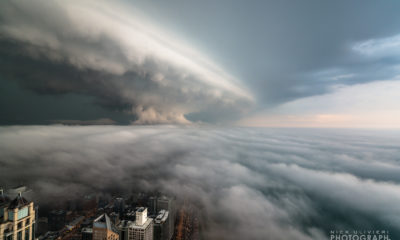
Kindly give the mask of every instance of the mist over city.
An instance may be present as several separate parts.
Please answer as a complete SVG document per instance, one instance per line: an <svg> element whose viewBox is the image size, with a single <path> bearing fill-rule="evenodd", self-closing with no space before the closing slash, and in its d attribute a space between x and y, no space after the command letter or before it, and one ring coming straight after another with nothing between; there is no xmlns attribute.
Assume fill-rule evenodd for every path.
<svg viewBox="0 0 400 240"><path fill-rule="evenodd" d="M88 1L2 0L0 4L0 240L251 240L392 240L400 238L400 77L400 1L256 1L249 3L241 1Z"/></svg>
<svg viewBox="0 0 400 240"><path fill-rule="evenodd" d="M182 200L187 198L202 209L206 239L327 239L326 234L330 229L344 228L367 229L377 227L391 231L393 240L399 233L399 206L400 194L398 158L399 149L399 132L382 132L356 130L348 131L298 129L294 131L285 129L203 128L165 126L153 127L99 127L95 126L79 127L60 126L42 127L3 127L0 132L2 175L10 185L28 181L38 194L39 203L50 204L94 192L126 195L132 191L159 191L172 194ZM19 170L22 165L25 170Z"/></svg>

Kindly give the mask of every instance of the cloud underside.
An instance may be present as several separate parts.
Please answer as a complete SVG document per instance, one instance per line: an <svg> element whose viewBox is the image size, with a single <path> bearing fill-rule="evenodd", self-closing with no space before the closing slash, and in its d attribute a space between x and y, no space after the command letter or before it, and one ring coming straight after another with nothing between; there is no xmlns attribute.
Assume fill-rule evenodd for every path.
<svg viewBox="0 0 400 240"><path fill-rule="evenodd" d="M54 94L75 93L94 96L97 103L106 108L131 114L134 122L141 124L164 123L189 123L184 115L196 113L203 115L205 121L220 121L233 119L244 114L254 101L251 95L237 81L195 50L157 28L138 14L133 9L129 11L121 4L98 1L89 2L67 1L57 1L53 2L41 1L30 3L19 1L1 1L0 6L0 51L2 55L0 73L3 78L18 81L22 86L33 90L40 94Z"/></svg>
<svg viewBox="0 0 400 240"><path fill-rule="evenodd" d="M186 199L198 203L202 208L203 229L206 239L327 239L328 232L333 229L358 230L380 229L389 230L393 239L399 236L400 169L397 162L400 147L398 134L386 131L342 131L297 129L285 130L240 128L232 129L161 127L117 127L113 126L81 127L52 126L48 127L12 127L0 128L0 184L18 184L22 181L30 184L41 197L42 206L57 199L68 199L90 192L107 192L119 189L124 193L134 190L156 190L174 194L180 199Z"/></svg>

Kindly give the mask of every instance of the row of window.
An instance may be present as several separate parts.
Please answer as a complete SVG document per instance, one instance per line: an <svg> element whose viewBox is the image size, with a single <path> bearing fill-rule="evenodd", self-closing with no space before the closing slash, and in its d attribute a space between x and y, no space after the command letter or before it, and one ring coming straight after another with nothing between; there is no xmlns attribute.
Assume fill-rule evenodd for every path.
<svg viewBox="0 0 400 240"><path fill-rule="evenodd" d="M23 230L22 230L18 232L17 233L17 240L27 240L31 240L30 228L29 227L25 229L25 232L24 239L22 238L22 234ZM4 234L4 240L12 240L13 238L13 234Z"/></svg>
<svg viewBox="0 0 400 240"><path fill-rule="evenodd" d="M29 209L28 207L24 207L24 208L18 210L17 214L18 215L14 216L14 212L13 210L9 210L8 213L8 219L11 220L19 220L23 218L28 216L29 214ZM2 215L4 215L4 213L3 211ZM4 208L3 210L4 212Z"/></svg>

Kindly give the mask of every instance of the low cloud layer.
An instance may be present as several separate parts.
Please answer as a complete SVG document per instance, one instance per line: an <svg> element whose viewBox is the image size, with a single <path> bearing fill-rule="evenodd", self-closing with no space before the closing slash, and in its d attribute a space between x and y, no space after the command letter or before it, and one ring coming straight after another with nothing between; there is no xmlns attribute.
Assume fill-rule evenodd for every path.
<svg viewBox="0 0 400 240"><path fill-rule="evenodd" d="M0 184L9 185L27 181L43 198L52 199L80 192L122 190L126 192L139 187L143 190L159 190L176 194L181 199L189 199L199 202L204 208L203 213L207 222L205 233L206 239L326 239L330 230L360 230L379 229L390 230L392 240L400 237L400 209L398 203L400 199L399 132L387 131L335 130L230 128L160 127L134 127L96 126L77 127L57 126L32 127L0 127Z"/></svg>
<svg viewBox="0 0 400 240"><path fill-rule="evenodd" d="M24 87L41 94L58 94L73 93L94 96L98 104L108 109L130 113L134 123L142 124L165 123L189 123L185 115L196 114L193 120L220 121L231 120L245 113L254 103L253 97L235 79L194 49L155 26L134 10L121 3L97 1L37 1L33 3L9 0L0 2L0 52L2 56L0 67L0 74L4 79L17 81Z"/></svg>

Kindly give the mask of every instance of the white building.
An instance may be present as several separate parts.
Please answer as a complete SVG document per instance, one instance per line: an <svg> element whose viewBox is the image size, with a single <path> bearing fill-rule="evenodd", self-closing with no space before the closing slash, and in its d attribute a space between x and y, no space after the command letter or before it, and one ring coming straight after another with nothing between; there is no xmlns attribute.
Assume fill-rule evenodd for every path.
<svg viewBox="0 0 400 240"><path fill-rule="evenodd" d="M153 219L147 217L147 208L145 208L141 207L136 210L136 216L135 221L125 221L127 220L121 221L121 222L118 226L118 227L121 232L121 239L119 240L153 240Z"/></svg>

